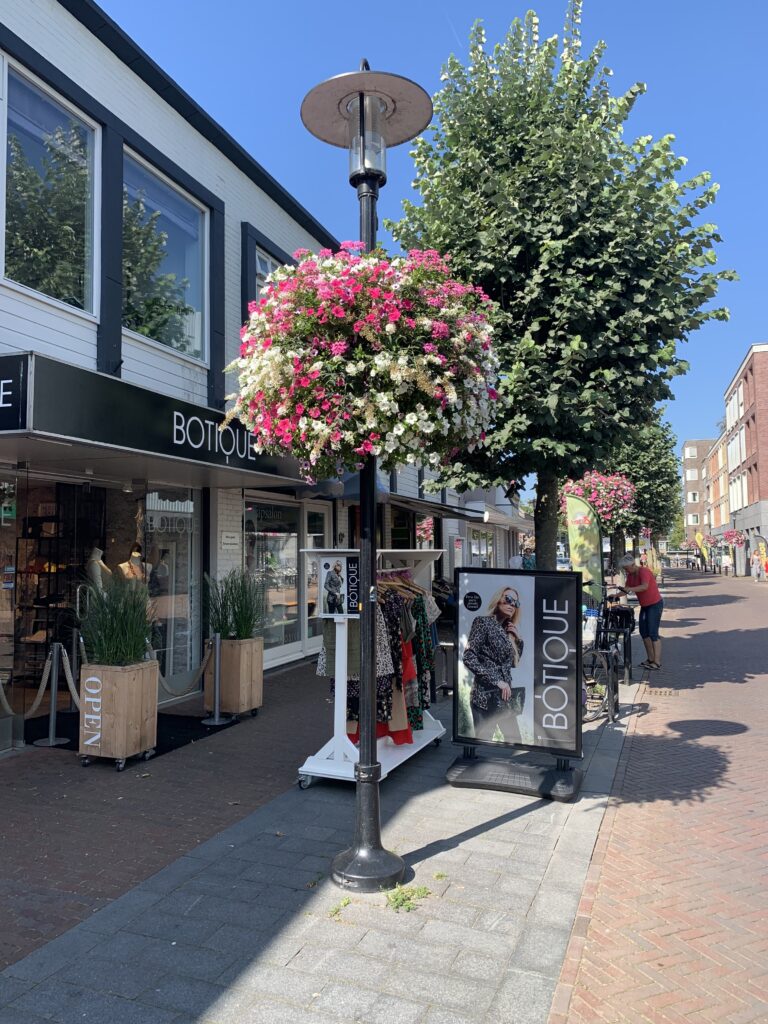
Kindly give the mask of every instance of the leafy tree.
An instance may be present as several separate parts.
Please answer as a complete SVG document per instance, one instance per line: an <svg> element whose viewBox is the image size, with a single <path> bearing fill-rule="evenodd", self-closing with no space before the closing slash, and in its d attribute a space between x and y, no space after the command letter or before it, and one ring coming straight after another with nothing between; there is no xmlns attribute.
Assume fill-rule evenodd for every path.
<svg viewBox="0 0 768 1024"><path fill-rule="evenodd" d="M5 274L9 278L81 309L87 302L90 238L89 211L91 185L86 135L75 123L66 128L60 127L45 140L45 152L39 168L29 159L18 136L9 133L6 196ZM166 254L167 234L158 228L159 211L149 211L141 194L132 203L126 189L123 194L123 326L183 351L190 347L184 321L195 310L184 302L187 281L174 273L160 273Z"/></svg>
<svg viewBox="0 0 768 1024"><path fill-rule="evenodd" d="M188 282L184 279L178 279L175 273L158 273L166 254L167 234L158 228L159 210L148 212L144 197L140 194L132 203L126 188L123 194L123 310L122 317L124 326L170 346L179 351L188 351L189 338L184 321L194 310L183 301Z"/></svg>
<svg viewBox="0 0 768 1024"><path fill-rule="evenodd" d="M678 495L679 506L668 535L668 544L671 549L680 549L685 538L685 531L682 507L682 496Z"/></svg>
<svg viewBox="0 0 768 1024"><path fill-rule="evenodd" d="M672 136L624 141L623 127L645 86L636 83L622 96L611 95L602 42L585 58L581 58L580 0L570 0L561 46L557 36L541 42L535 13L514 21L504 41L489 51L481 24L472 29L467 67L454 56L445 64L431 135L417 139L414 152L420 204L404 202L404 219L388 226L404 247L431 247L451 254L453 271L482 286L501 308L495 339L504 372L499 413L489 449L445 469L443 483L464 488L521 480L527 473L537 473L536 531L539 566L554 567L559 481L595 465L610 452L624 428L670 395L669 380L687 369L675 347L709 319L727 320L727 310L710 306L721 280L735 278L731 271L714 272L716 227L694 221L714 201L717 189L706 172L679 183L685 160L672 152Z"/></svg>
<svg viewBox="0 0 768 1024"><path fill-rule="evenodd" d="M87 225L90 190L87 143L82 131L75 126L60 128L45 142L45 153L39 169L26 157L22 143L9 126L6 195L5 273L8 278L79 308L85 308L86 301L89 236Z"/></svg>
<svg viewBox="0 0 768 1024"><path fill-rule="evenodd" d="M627 476L635 486L635 513L628 531L637 537L644 526L649 528L653 539L667 534L672 528L681 509L681 485L678 459L676 455L677 439L669 423L662 419L661 412L657 411L648 421L633 431L625 433L605 464L611 472L618 472Z"/></svg>

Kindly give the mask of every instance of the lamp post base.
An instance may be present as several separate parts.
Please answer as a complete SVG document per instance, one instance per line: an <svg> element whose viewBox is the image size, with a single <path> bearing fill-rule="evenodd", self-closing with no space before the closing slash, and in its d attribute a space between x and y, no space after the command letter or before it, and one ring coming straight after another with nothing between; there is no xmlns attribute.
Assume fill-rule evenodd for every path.
<svg viewBox="0 0 768 1024"><path fill-rule="evenodd" d="M406 865L400 856L384 849L381 840L379 796L380 764L376 762L366 765L359 763L355 765L356 788L356 829L353 845L336 856L332 863L332 878L335 883L345 889L358 892L376 892L393 888L403 879Z"/></svg>
<svg viewBox="0 0 768 1024"><path fill-rule="evenodd" d="M332 862L332 878L335 883L345 889L358 892L377 892L394 888L403 878L405 870L405 862L398 855L380 847L376 848L357 846L344 851L337 855Z"/></svg>

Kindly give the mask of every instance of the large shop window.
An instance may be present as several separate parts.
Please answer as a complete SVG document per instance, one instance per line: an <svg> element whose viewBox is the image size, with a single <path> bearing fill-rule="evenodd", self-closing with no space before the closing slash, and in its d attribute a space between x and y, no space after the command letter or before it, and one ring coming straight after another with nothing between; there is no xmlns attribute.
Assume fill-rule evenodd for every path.
<svg viewBox="0 0 768 1024"><path fill-rule="evenodd" d="M247 502L245 508L245 544L246 566L264 586L266 613L264 633L265 650L301 641L299 606L298 571L300 508L295 506Z"/></svg>
<svg viewBox="0 0 768 1024"><path fill-rule="evenodd" d="M123 228L123 327L189 356L205 360L205 286L207 219L205 210L139 160L126 153L124 157Z"/></svg>
<svg viewBox="0 0 768 1024"><path fill-rule="evenodd" d="M96 129L14 69L8 68L6 159L4 277L82 310L94 312L94 210Z"/></svg>
<svg viewBox="0 0 768 1024"><path fill-rule="evenodd" d="M470 532L470 564L473 567L484 568L490 568L494 566L493 553L493 533L472 529Z"/></svg>
<svg viewBox="0 0 768 1024"><path fill-rule="evenodd" d="M153 643L160 664L161 680L160 702L165 701L199 690L198 671L201 647L201 491L171 488L147 493L145 505L145 548L147 563L147 580L155 621Z"/></svg>

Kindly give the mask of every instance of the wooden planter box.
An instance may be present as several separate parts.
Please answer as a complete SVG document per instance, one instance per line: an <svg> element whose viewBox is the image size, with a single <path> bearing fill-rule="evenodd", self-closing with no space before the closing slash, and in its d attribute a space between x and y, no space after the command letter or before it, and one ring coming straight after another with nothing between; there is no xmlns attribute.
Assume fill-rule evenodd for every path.
<svg viewBox="0 0 768 1024"><path fill-rule="evenodd" d="M263 705L263 637L244 640L221 639L221 712L236 715L256 710ZM212 711L214 695L214 665L212 653L207 665L204 678L204 698L206 711Z"/></svg>
<svg viewBox="0 0 768 1024"><path fill-rule="evenodd" d="M118 762L118 768L122 767L126 758L153 750L156 744L157 727L158 677L158 662L154 660L123 667L91 664L82 666L80 676L80 697L81 701L79 747L80 758L100 757L115 758Z"/></svg>

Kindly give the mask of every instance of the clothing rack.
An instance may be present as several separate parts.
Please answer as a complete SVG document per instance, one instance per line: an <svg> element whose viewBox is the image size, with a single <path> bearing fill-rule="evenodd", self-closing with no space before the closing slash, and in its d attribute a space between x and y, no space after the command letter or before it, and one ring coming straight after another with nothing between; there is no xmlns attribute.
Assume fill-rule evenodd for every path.
<svg viewBox="0 0 768 1024"><path fill-rule="evenodd" d="M355 781L354 767L359 758L359 749L347 736L347 677L348 633L349 617L333 616L335 627L335 657L334 726L332 738L314 755L308 757L299 770L298 783L304 790L319 778ZM423 729L413 731L413 743L396 745L387 736L377 739L377 759L381 765L382 780L398 766L432 743L438 745L446 732L446 728L425 709L423 715ZM430 565L444 552L434 549L412 551L400 550L378 552L379 560L401 561L400 565L377 569L377 578L409 572L411 581L428 591L430 583Z"/></svg>

